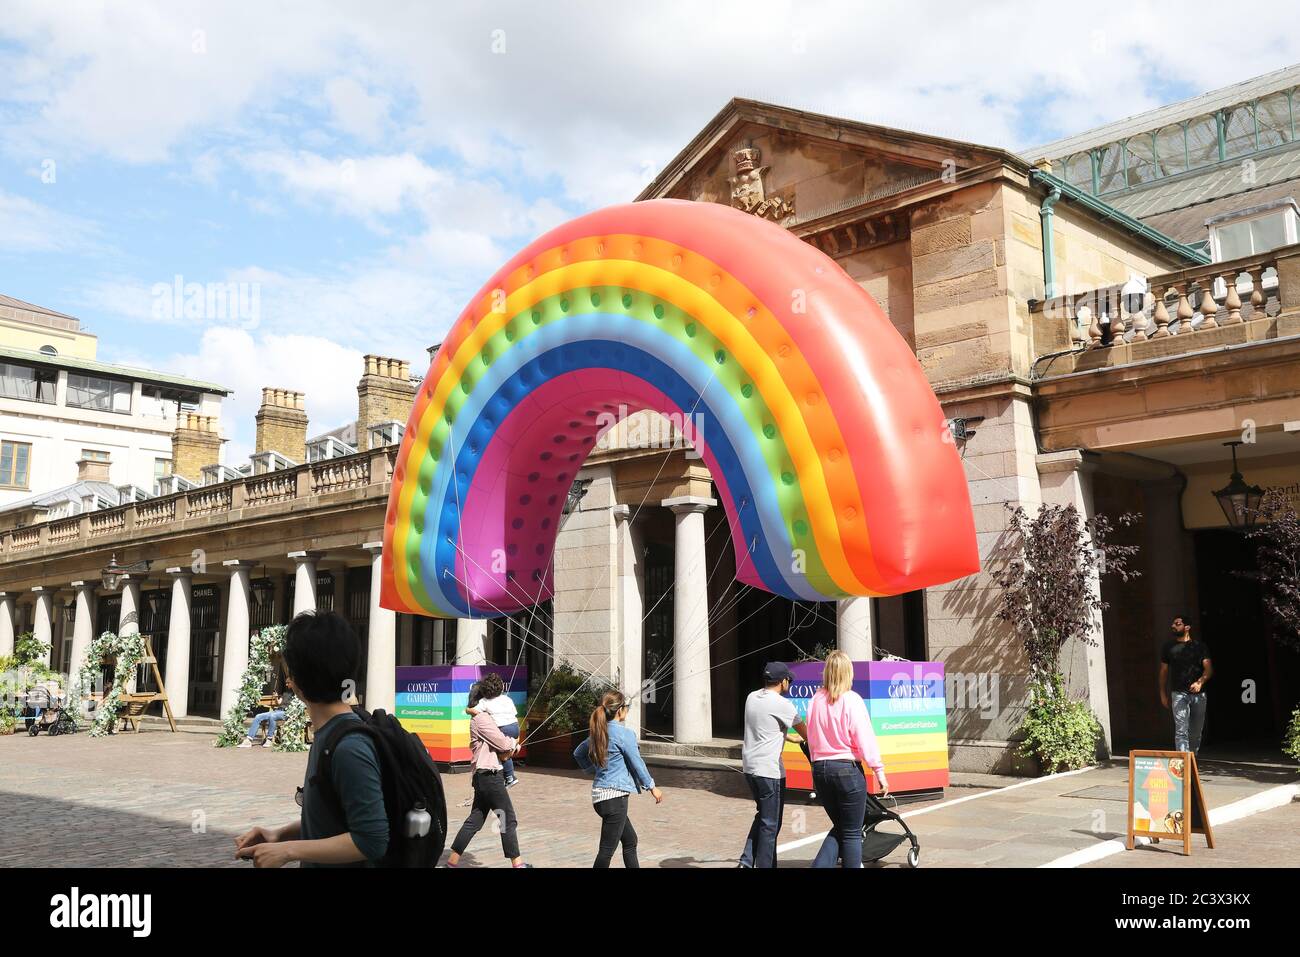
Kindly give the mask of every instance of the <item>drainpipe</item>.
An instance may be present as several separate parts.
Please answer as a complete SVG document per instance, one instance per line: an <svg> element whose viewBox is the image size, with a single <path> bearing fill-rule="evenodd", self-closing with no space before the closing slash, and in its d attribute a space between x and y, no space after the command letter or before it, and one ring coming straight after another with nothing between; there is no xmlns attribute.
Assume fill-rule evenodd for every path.
<svg viewBox="0 0 1300 957"><path fill-rule="evenodd" d="M1044 300L1049 301L1057 296L1055 276L1053 232L1054 207L1062 195L1059 186L1053 186L1041 203L1040 212L1042 235L1044 286Z"/></svg>

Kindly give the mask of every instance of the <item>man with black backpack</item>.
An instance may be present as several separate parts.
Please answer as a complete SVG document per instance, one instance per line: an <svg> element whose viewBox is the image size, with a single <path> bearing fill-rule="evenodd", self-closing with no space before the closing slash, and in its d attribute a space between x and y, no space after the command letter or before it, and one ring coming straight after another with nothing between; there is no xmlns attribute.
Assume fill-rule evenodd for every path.
<svg viewBox="0 0 1300 957"><path fill-rule="evenodd" d="M402 728L395 718L380 710L371 715L351 705L360 649L350 625L337 612L299 614L288 627L283 650L287 684L305 703L315 734L302 787L296 797L302 810L300 819L278 828L255 827L236 839L236 857L251 859L257 867L279 867L297 859L304 866L364 867L368 866L433 867L442 851L446 832L445 800L437 770L418 737Z"/></svg>

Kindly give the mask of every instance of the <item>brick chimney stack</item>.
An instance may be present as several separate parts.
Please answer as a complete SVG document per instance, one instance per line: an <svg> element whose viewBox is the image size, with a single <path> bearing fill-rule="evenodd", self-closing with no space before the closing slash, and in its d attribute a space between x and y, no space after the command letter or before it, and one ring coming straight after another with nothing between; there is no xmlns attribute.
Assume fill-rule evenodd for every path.
<svg viewBox="0 0 1300 957"><path fill-rule="evenodd" d="M359 451L368 450L370 441L369 428L375 425L395 421L405 424L409 417L417 389L410 377L409 363L404 360L367 354L364 358L365 372L358 385L357 447Z"/></svg>
<svg viewBox="0 0 1300 957"><path fill-rule="evenodd" d="M219 461L221 444L223 440L220 436L217 417L181 411L177 417L176 428L172 437L172 473L198 483L202 480L202 467Z"/></svg>
<svg viewBox="0 0 1300 957"><path fill-rule="evenodd" d="M256 414L256 438L255 453L275 451L297 463L306 461L306 441L308 418L304 408L304 393L284 389L267 387L262 389L262 403Z"/></svg>

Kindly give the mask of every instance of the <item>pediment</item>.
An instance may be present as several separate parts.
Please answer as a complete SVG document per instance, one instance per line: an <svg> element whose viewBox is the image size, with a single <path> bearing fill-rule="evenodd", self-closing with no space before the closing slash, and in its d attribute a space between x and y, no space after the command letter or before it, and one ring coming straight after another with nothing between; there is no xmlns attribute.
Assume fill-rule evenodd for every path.
<svg viewBox="0 0 1300 957"><path fill-rule="evenodd" d="M943 176L1001 159L999 150L744 100L733 100L637 198L674 198L729 204L785 225L802 222Z"/></svg>

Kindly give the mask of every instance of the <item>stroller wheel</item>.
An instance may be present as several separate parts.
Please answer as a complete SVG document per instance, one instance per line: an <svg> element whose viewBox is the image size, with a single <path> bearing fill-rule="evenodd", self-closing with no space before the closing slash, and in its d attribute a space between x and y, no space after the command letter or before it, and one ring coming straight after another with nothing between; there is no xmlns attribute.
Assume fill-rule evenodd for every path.
<svg viewBox="0 0 1300 957"><path fill-rule="evenodd" d="M908 850L907 860L910 867L915 868L919 867L920 857L920 851L919 846L913 846Z"/></svg>

